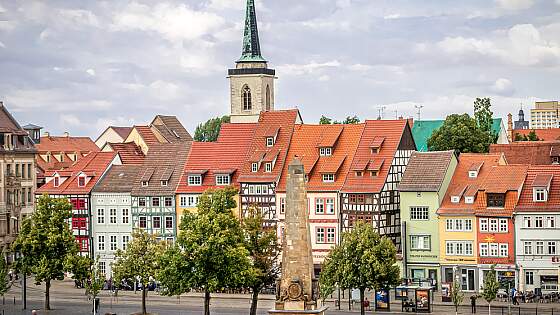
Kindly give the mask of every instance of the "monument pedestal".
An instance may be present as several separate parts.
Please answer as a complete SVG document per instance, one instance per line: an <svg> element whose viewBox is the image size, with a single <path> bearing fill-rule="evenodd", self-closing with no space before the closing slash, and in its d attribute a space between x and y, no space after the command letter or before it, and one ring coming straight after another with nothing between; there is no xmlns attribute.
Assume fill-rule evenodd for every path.
<svg viewBox="0 0 560 315"><path fill-rule="evenodd" d="M322 307L316 310L269 310L269 314L272 315L307 315L311 314L318 315L324 315L328 307Z"/></svg>

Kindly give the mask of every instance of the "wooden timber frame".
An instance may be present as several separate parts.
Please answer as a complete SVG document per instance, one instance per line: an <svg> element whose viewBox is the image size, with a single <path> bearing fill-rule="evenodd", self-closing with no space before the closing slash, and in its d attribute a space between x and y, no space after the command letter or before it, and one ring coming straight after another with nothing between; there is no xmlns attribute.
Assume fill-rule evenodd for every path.
<svg viewBox="0 0 560 315"><path fill-rule="evenodd" d="M260 210L263 217L265 227L272 227L276 226L278 219L276 208L276 183L272 183L241 183L240 193L241 213L241 219L247 217L249 209L253 206ZM260 188L256 189L258 185Z"/></svg>

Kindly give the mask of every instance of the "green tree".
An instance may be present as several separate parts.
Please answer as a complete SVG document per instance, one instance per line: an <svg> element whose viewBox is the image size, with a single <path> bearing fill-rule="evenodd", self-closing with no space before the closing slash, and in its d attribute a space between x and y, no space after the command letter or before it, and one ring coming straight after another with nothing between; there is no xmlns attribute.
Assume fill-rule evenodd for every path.
<svg viewBox="0 0 560 315"><path fill-rule="evenodd" d="M496 299L499 288L499 284L496 273L495 269L495 265L493 265L490 271L487 272L484 278L483 286L482 288L483 292L482 293L482 297L487 301L488 305L488 314L491 315L491 303Z"/></svg>
<svg viewBox="0 0 560 315"><path fill-rule="evenodd" d="M3 252L0 252L0 295L3 296L7 293L11 286L8 275L8 266Z"/></svg>
<svg viewBox="0 0 560 315"><path fill-rule="evenodd" d="M95 263L91 264L90 267L89 272L87 276L86 289L86 294L93 300L93 304L94 314L95 315L95 308L96 300L104 285L105 279L105 274L102 273L99 267L99 261L100 260L96 259Z"/></svg>
<svg viewBox="0 0 560 315"><path fill-rule="evenodd" d="M515 136L514 141L518 142L521 141L541 141L541 140L536 133L536 131L534 130L532 130L526 135L518 133L515 133Z"/></svg>
<svg viewBox="0 0 560 315"><path fill-rule="evenodd" d="M143 230L134 230L132 234L132 241L129 242L125 250L117 250L115 257L116 261L112 266L115 282L120 284L122 280L131 280L138 281L142 286L142 314L146 314L146 302L148 286L156 277L160 269L159 259L156 259L164 253L165 244L156 240L156 236L150 234Z"/></svg>
<svg viewBox="0 0 560 315"><path fill-rule="evenodd" d="M493 118L493 113L491 110L491 102L490 98L476 98L474 105L474 117L476 121L479 128L484 132L490 133L492 132Z"/></svg>
<svg viewBox="0 0 560 315"><path fill-rule="evenodd" d="M45 295L44 308L50 311L50 290L52 280L64 280L65 263L69 258L77 254L77 246L71 229L67 222L71 217L71 211L72 207L68 200L51 198L44 194L38 201L36 210L29 219L24 220L19 234L13 245L13 251L21 255L16 261L16 269L25 275L29 273L33 274L37 284L45 282Z"/></svg>
<svg viewBox="0 0 560 315"><path fill-rule="evenodd" d="M87 256L82 256L77 255L69 257L66 261L65 270L66 270L72 273L72 278L83 286L85 281L87 280L90 274L90 270L93 262L92 262L91 258Z"/></svg>
<svg viewBox="0 0 560 315"><path fill-rule="evenodd" d="M275 283L280 273L279 265L277 263L281 248L278 243L276 231L272 229L266 229L264 226L264 218L254 206L249 209L249 215L243 219L242 227L245 235L245 247L248 251L254 268L255 273L255 277L250 277L248 285L252 291L252 300L251 304L250 315L257 315L258 296L260 292L264 287L272 285Z"/></svg>
<svg viewBox="0 0 560 315"><path fill-rule="evenodd" d="M215 142L218 138L222 123L230 123L230 116L224 116L222 117L218 117L210 119L204 123L197 126L195 131L194 140L200 142Z"/></svg>
<svg viewBox="0 0 560 315"><path fill-rule="evenodd" d="M245 244L244 236L239 221L233 213L236 203L233 197L237 194L237 190L231 186L223 189L205 191L199 200L197 213L185 213L180 224L180 233L177 241L178 245L167 250L160 260L164 266L159 278L164 288L163 294L176 295L195 289L202 289L204 293L204 315L210 315L210 305L211 293L224 288L241 288L255 275Z"/></svg>
<svg viewBox="0 0 560 315"><path fill-rule="evenodd" d="M328 125L332 124L332 119L327 117L323 115L320 119L319 124L324 125Z"/></svg>
<svg viewBox="0 0 560 315"><path fill-rule="evenodd" d="M475 119L471 118L468 114L454 114L447 117L444 123L439 129L435 130L427 142L429 151L438 151L455 150L461 153L488 153L491 141L488 134L480 129L477 124Z"/></svg>
<svg viewBox="0 0 560 315"><path fill-rule="evenodd" d="M360 119L356 115L354 116L347 116L345 120L341 123L344 124L358 124L360 123Z"/></svg>
<svg viewBox="0 0 560 315"><path fill-rule="evenodd" d="M456 315L458 314L458 308L462 303L464 299L464 294L462 290L461 284L456 280L454 280L452 289L451 294L452 303L453 303L455 307L455 311Z"/></svg>
<svg viewBox="0 0 560 315"><path fill-rule="evenodd" d="M329 291L321 293L328 296L336 286L345 289L359 288L360 294L361 315L365 315L364 302L365 289L376 291L389 288L398 284L400 276L400 272L396 262L396 249L392 241L385 237L381 237L376 233L371 225L359 221L353 230L343 234L341 244L337 245L328 255L324 261L320 280L322 288Z"/></svg>

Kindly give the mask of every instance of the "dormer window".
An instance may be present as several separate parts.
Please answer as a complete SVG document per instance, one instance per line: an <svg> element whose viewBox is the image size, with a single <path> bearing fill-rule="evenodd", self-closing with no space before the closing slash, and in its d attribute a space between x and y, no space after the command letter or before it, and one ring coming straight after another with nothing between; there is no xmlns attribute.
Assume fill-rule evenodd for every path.
<svg viewBox="0 0 560 315"><path fill-rule="evenodd" d="M265 164L265 172L272 172L272 162L269 162Z"/></svg>
<svg viewBox="0 0 560 315"><path fill-rule="evenodd" d="M468 204L473 204L474 202L474 197L470 196L471 197L465 197L465 203Z"/></svg>
<svg viewBox="0 0 560 315"><path fill-rule="evenodd" d="M226 186L230 184L230 176L228 175L216 175L216 185L221 186Z"/></svg>
<svg viewBox="0 0 560 315"><path fill-rule="evenodd" d="M356 176L359 177L363 177L363 172L361 171L356 171Z"/></svg>
<svg viewBox="0 0 560 315"><path fill-rule="evenodd" d="M333 183L335 180L335 175L333 174L323 174L322 177L322 181L326 183Z"/></svg>
<svg viewBox="0 0 560 315"><path fill-rule="evenodd" d="M377 177L378 175L378 171L370 171L370 176L373 177Z"/></svg>
<svg viewBox="0 0 560 315"><path fill-rule="evenodd" d="M78 179L78 186L81 187L85 187L86 185L86 176L79 176Z"/></svg>
<svg viewBox="0 0 560 315"><path fill-rule="evenodd" d="M459 197L461 196L451 196L451 202L454 203L459 203L461 198Z"/></svg>
<svg viewBox="0 0 560 315"><path fill-rule="evenodd" d="M55 176L54 179L53 186L55 187L59 187L60 185L60 178L59 176Z"/></svg>
<svg viewBox="0 0 560 315"><path fill-rule="evenodd" d="M161 186L166 187L164 186L168 186L168 181L166 180L162 180L161 182Z"/></svg>
<svg viewBox="0 0 560 315"><path fill-rule="evenodd" d="M274 137L267 137L266 139L266 143L267 147L270 147L274 146L275 142L275 141Z"/></svg>
<svg viewBox="0 0 560 315"><path fill-rule="evenodd" d="M493 194L487 194L487 207L503 208L505 205L505 194L499 194L495 193Z"/></svg>
<svg viewBox="0 0 560 315"><path fill-rule="evenodd" d="M332 156L332 147L323 147L319 149L320 156Z"/></svg>
<svg viewBox="0 0 560 315"><path fill-rule="evenodd" d="M149 182L147 181L142 181L142 187L148 187L149 186Z"/></svg>
<svg viewBox="0 0 560 315"><path fill-rule="evenodd" d="M254 172L258 172L258 163L252 163L251 168L251 172L256 173Z"/></svg>
<svg viewBox="0 0 560 315"><path fill-rule="evenodd" d="M468 175L470 179L471 178L477 178L478 176L478 171L469 171Z"/></svg>
<svg viewBox="0 0 560 315"><path fill-rule="evenodd" d="M547 201L548 193L546 189L547 188L534 188L533 193L533 198L534 202L545 202Z"/></svg>
<svg viewBox="0 0 560 315"><path fill-rule="evenodd" d="M200 175L189 175L188 180L188 185L191 186L201 186L202 182L202 176Z"/></svg>

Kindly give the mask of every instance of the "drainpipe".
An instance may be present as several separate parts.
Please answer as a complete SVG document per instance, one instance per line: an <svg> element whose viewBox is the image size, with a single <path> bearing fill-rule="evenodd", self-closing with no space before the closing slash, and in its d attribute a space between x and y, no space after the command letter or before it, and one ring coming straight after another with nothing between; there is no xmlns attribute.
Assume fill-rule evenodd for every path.
<svg viewBox="0 0 560 315"><path fill-rule="evenodd" d="M403 270L404 278L407 279L408 278L407 257L408 253L407 252L407 230L406 221L402 221L401 235L402 239L401 240L402 248L403 266Z"/></svg>

